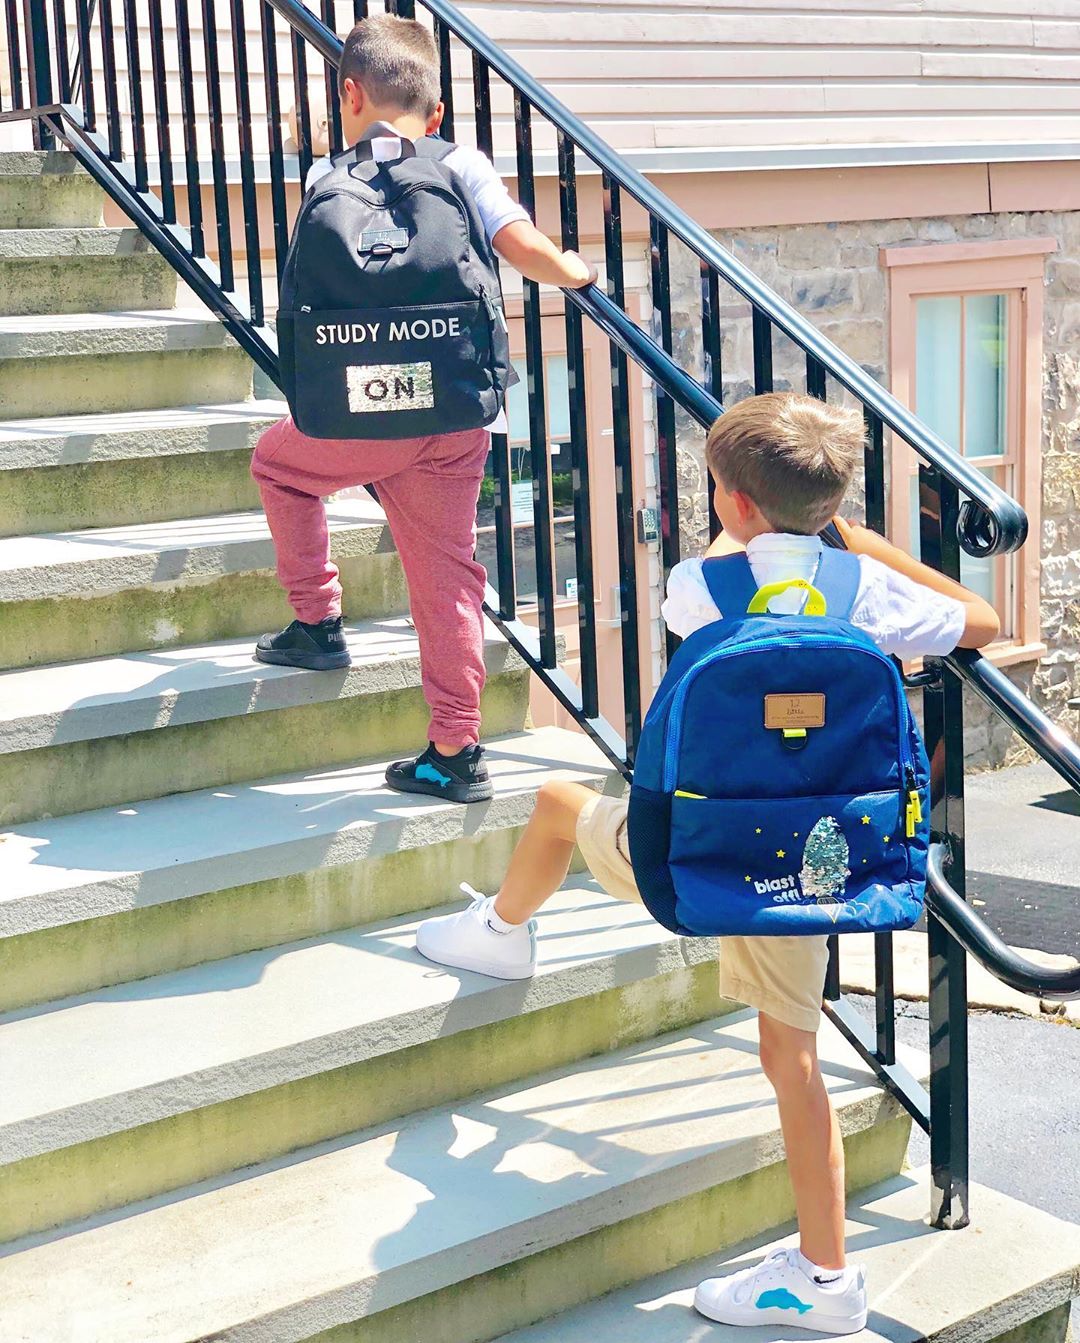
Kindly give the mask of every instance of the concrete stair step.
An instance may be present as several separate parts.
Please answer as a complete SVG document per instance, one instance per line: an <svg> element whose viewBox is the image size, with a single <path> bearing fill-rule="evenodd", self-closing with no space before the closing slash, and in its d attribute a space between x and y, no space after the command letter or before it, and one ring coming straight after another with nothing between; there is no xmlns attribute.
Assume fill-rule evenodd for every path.
<svg viewBox="0 0 1080 1343"><path fill-rule="evenodd" d="M0 1020L5 1083L0 1101L0 1242L115 1208L585 1057L712 1017L722 1010L713 943L683 943L658 926L640 906L614 902L586 878L569 883L539 918L540 969L533 981L512 983L433 967L414 951L416 921L368 926L207 964Z"/></svg>
<svg viewBox="0 0 1080 1343"><path fill-rule="evenodd" d="M52 227L96 227L102 223L104 195L92 178L78 167L72 154L62 151L36 152L0 152L0 229Z"/></svg>
<svg viewBox="0 0 1080 1343"><path fill-rule="evenodd" d="M866 1330L847 1337L854 1343L986 1343L1007 1337L1010 1343L1066 1343L1070 1302L1080 1286L1080 1228L982 1185L971 1186L972 1226L960 1231L936 1231L927 1224L931 1181L928 1167L879 1184L848 1200L849 1256L867 1267L871 1314ZM743 1343L820 1338L820 1333L794 1328L751 1329L714 1324L693 1312L694 1287L704 1278L722 1276L752 1265L774 1248L797 1244L797 1236L791 1228L779 1239L767 1236L634 1284L542 1323L503 1335L498 1343L594 1343L597 1339L631 1343Z"/></svg>
<svg viewBox="0 0 1080 1343"><path fill-rule="evenodd" d="M435 1338L449 1342L485 1339L623 1280L630 1266L619 1247L635 1245L632 1270L638 1274L720 1248L786 1219L790 1208L777 1114L756 1059L755 1021L739 1012L448 1108L430 1111L199 1189L188 1189L156 1206L128 1209L115 1221L69 1229L54 1241L15 1247L0 1263L0 1337L57 1343L92 1321L97 1336L118 1343L209 1338L299 1340L362 1320L365 1341ZM824 1073L838 1107L855 1185L885 1178L900 1167L909 1124L845 1043L829 1028L820 1040Z"/></svg>
<svg viewBox="0 0 1080 1343"><path fill-rule="evenodd" d="M0 402L7 416L20 418L185 405L200 401L246 400L251 390L251 361L216 318L204 309L97 312L0 317Z"/></svg>
<svg viewBox="0 0 1080 1343"><path fill-rule="evenodd" d="M461 880L483 887L497 884L542 782L556 772L599 788L610 779L610 768L584 735L547 727L487 743L495 794L491 802L466 808L430 797L397 794L385 788L385 762L314 773L284 775L17 826L0 835L0 1004L9 1009L432 907L454 898Z"/></svg>
<svg viewBox="0 0 1080 1343"><path fill-rule="evenodd" d="M254 400L223 404L0 421L0 536L139 524L258 507L258 491L249 474L250 456L261 433L288 410L284 401Z"/></svg>
<svg viewBox="0 0 1080 1343"><path fill-rule="evenodd" d="M33 228L0 230L0 315L55 313L106 312L119 308L167 309L176 303L177 274L136 228Z"/></svg>
<svg viewBox="0 0 1080 1343"><path fill-rule="evenodd" d="M404 617L355 624L346 631L354 665L341 671L315 672L266 665L254 659L252 638L0 673L0 824L6 825L259 777L272 772L320 768L417 751L426 740L429 712L422 693L418 642L410 624ZM492 626L484 648L489 679L482 700L485 730L494 736L525 728L529 699L529 667Z"/></svg>
<svg viewBox="0 0 1080 1343"><path fill-rule="evenodd" d="M274 575L274 549L262 512L232 514L0 540L0 667L15 668L257 634L283 626L293 617ZM346 590L346 613L355 618L400 614L408 608L403 573L381 510L368 498L330 503L328 510L333 550Z"/></svg>

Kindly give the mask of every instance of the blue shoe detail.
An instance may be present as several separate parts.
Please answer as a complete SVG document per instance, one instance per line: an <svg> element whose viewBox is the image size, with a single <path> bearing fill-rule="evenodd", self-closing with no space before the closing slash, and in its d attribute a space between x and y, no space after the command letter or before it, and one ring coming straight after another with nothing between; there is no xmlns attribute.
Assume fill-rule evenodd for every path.
<svg viewBox="0 0 1080 1343"><path fill-rule="evenodd" d="M441 788L447 788L452 781L452 777L440 771L426 761L417 766L415 770L415 779L435 783Z"/></svg>
<svg viewBox="0 0 1080 1343"><path fill-rule="evenodd" d="M773 1308L784 1310L793 1309L797 1311L800 1316L812 1310L812 1305L802 1301L786 1289L774 1289L765 1292L758 1298L755 1304L757 1309L762 1310Z"/></svg>

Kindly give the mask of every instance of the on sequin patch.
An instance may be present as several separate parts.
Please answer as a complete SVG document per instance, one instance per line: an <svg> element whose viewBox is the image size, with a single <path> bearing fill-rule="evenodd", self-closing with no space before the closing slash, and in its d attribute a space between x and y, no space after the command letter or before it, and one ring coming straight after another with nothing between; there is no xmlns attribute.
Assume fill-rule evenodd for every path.
<svg viewBox="0 0 1080 1343"><path fill-rule="evenodd" d="M349 407L350 413L388 412L434 408L432 367L430 363L351 366L346 368Z"/></svg>

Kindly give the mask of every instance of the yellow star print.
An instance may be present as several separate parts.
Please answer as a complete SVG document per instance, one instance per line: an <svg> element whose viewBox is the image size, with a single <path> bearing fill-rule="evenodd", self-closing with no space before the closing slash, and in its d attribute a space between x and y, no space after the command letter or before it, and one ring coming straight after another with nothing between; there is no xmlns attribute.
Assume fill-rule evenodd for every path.
<svg viewBox="0 0 1080 1343"><path fill-rule="evenodd" d="M871 823L871 819L869 815L864 815L861 819L861 823L864 825L868 825Z"/></svg>
<svg viewBox="0 0 1080 1343"><path fill-rule="evenodd" d="M758 826L755 830L756 835L757 834L761 834L762 833L762 829Z"/></svg>
<svg viewBox="0 0 1080 1343"><path fill-rule="evenodd" d="M890 838L892 838L888 835L884 835L883 839L886 844L890 842Z"/></svg>
<svg viewBox="0 0 1080 1343"><path fill-rule="evenodd" d="M752 880L750 875L746 875L743 880L748 883Z"/></svg>
<svg viewBox="0 0 1080 1343"><path fill-rule="evenodd" d="M783 858L787 855L783 849L778 849L776 852L776 856L779 858Z"/></svg>

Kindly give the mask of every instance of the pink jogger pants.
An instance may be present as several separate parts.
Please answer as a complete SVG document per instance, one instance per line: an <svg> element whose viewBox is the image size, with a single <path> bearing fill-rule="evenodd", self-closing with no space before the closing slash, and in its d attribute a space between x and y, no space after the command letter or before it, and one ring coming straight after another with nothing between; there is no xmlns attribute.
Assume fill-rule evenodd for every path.
<svg viewBox="0 0 1080 1343"><path fill-rule="evenodd" d="M320 440L305 436L287 416L265 432L256 446L252 466L276 548L278 577L299 620L312 624L341 612L342 587L332 559L323 497L343 488L375 483L404 568L419 645L424 695L431 710L430 740L463 745L479 741L480 695L485 680L482 605L486 574L474 557L476 507L488 451L489 431L481 429L421 439L394 441Z"/></svg>

